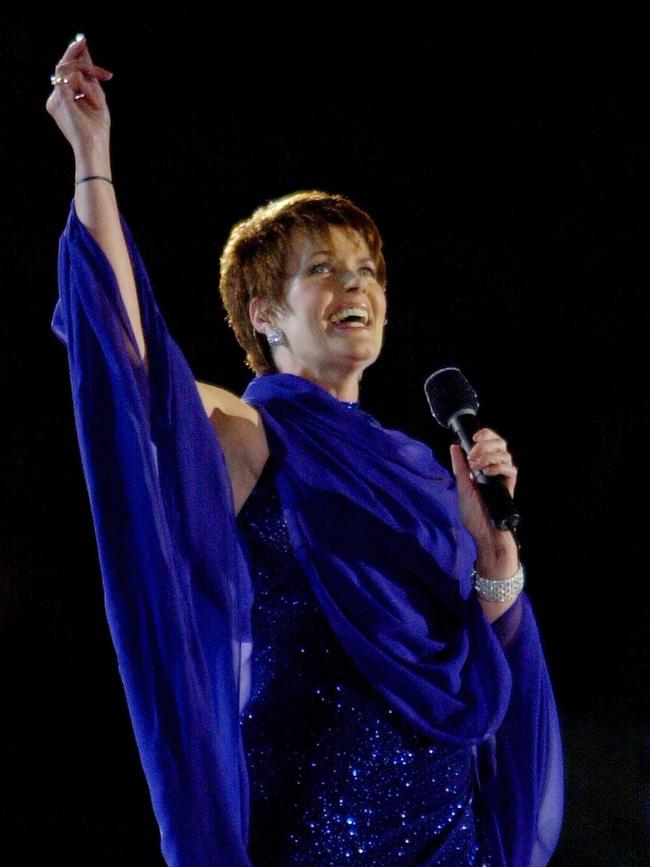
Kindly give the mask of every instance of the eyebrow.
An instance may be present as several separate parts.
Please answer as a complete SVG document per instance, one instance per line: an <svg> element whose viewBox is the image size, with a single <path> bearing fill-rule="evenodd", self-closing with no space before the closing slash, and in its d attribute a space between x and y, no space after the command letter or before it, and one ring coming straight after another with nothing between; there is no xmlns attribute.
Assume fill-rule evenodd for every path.
<svg viewBox="0 0 650 867"><path fill-rule="evenodd" d="M324 255L334 255L333 251L324 249L324 250L315 251L307 257L307 261L315 256L326 254ZM364 256L360 258L360 261L367 261L374 262L373 258L370 256Z"/></svg>

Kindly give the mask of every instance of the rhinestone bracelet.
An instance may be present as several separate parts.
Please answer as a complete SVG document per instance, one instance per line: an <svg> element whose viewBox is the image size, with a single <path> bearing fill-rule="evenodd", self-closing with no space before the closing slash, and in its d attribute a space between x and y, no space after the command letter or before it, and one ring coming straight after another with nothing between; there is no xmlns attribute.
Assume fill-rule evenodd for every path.
<svg viewBox="0 0 650 867"><path fill-rule="evenodd" d="M475 590L480 599L485 601L502 603L513 599L522 591L524 584L524 571L523 564L520 563L517 572L510 578L498 580L488 579L479 575L474 567L472 574Z"/></svg>

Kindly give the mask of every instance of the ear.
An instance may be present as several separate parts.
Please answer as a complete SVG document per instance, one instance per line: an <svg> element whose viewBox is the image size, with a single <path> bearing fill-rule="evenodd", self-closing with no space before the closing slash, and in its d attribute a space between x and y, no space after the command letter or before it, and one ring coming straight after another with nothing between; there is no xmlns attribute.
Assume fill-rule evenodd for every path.
<svg viewBox="0 0 650 867"><path fill-rule="evenodd" d="M250 320L255 330L261 333L267 334L269 330L274 326L268 312L268 305L265 299L257 296L250 299L248 308Z"/></svg>

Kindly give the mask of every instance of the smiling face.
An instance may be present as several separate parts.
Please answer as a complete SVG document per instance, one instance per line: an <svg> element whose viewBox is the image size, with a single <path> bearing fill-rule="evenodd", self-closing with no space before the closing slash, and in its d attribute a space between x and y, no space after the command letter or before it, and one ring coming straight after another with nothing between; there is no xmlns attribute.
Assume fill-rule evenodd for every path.
<svg viewBox="0 0 650 867"><path fill-rule="evenodd" d="M386 307L385 289L377 281L376 266L362 237L354 230L332 225L328 238L294 229L289 250L284 296L286 311L275 312L266 320L258 298L251 301L251 318L256 328L267 333L274 327L284 331L286 345L277 346L274 355L277 371L299 375L325 384L342 383L351 380L358 381L364 369L376 360L381 350ZM356 319L332 321L333 314L346 308L358 314Z"/></svg>

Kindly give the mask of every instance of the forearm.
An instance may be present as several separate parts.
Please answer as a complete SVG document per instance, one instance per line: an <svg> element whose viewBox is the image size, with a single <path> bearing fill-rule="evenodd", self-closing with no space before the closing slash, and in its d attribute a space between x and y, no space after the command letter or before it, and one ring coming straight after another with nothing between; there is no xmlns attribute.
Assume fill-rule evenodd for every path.
<svg viewBox="0 0 650 867"><path fill-rule="evenodd" d="M84 224L104 253L112 266L137 344L140 356L146 362L146 350L136 285L131 262L120 220L114 185L104 180L90 180L75 186L75 208L80 221ZM94 174L112 179L109 146L104 143L82 146L75 150L75 182Z"/></svg>

